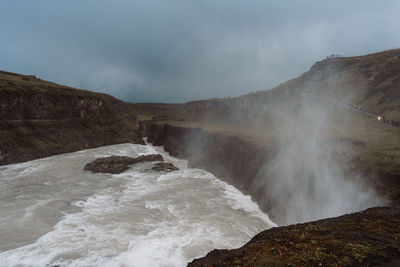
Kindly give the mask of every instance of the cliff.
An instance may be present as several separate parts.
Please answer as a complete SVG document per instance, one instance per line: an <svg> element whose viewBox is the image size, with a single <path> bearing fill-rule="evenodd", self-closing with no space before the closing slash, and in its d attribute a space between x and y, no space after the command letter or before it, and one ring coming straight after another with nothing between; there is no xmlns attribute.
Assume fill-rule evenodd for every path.
<svg viewBox="0 0 400 267"><path fill-rule="evenodd" d="M231 250L213 250L204 257L193 261L187 266L396 266L400 265L400 207L387 207L385 208L373 208L360 212L314 222L281 227L276 227L262 232L253 237L247 244L240 248Z"/></svg>
<svg viewBox="0 0 400 267"><path fill-rule="evenodd" d="M41 80L35 77L0 71L0 165L30 160L51 155L79 150L87 148L126 142L141 142L137 124L134 105L120 101L109 95L71 88Z"/></svg>

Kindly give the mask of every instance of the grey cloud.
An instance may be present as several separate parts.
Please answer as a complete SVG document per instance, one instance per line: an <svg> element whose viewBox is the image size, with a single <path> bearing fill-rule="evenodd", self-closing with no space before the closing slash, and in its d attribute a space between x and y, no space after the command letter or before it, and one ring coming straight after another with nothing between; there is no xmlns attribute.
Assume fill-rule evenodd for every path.
<svg viewBox="0 0 400 267"><path fill-rule="evenodd" d="M340 1L328 2L315 1L290 2L274 1L213 1L209 0L197 1L123 1L88 0L84 1L11 1L5 0L0 13L0 30L2 34L0 45L0 69L37 75L43 78L73 86L109 93L125 100L136 102L179 102L202 98L235 96L252 91L271 88L306 71L312 63L330 54L357 55L398 47L400 43L400 38L397 32L400 22L396 12L400 6L397 1Z"/></svg>

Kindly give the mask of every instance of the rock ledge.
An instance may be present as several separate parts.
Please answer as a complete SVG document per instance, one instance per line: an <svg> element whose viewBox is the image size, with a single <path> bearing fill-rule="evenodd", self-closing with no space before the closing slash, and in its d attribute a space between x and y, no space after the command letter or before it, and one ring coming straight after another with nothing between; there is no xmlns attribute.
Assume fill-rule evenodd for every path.
<svg viewBox="0 0 400 267"><path fill-rule="evenodd" d="M169 172L179 170L179 168L175 166L171 163L161 162L157 162L159 163L155 163L155 164L152 168L152 170L158 171L162 171Z"/></svg>

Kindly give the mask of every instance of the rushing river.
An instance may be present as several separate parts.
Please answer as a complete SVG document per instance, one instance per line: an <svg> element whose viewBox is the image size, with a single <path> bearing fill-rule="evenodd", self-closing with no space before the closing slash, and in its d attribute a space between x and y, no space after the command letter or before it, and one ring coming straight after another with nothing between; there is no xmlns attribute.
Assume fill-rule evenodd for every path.
<svg viewBox="0 0 400 267"><path fill-rule="evenodd" d="M183 266L194 258L202 256L214 248L234 248L242 246L256 233L274 225L252 200L232 186L219 180L211 174L203 170L187 168L187 162L171 157L159 147L130 144L120 144L54 156L23 163L0 166L0 266L179 266ZM136 156L155 153L162 154L166 162L170 162L181 169L170 173L151 171L152 162L148 162L132 165L130 169L120 174L94 174L83 170L83 166L96 158L113 155Z"/></svg>

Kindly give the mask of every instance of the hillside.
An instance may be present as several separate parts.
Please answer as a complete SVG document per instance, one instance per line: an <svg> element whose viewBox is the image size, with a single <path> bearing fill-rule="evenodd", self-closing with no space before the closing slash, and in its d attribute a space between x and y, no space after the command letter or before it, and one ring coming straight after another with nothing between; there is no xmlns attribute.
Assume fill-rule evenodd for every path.
<svg viewBox="0 0 400 267"><path fill-rule="evenodd" d="M310 98L314 95L337 100L352 104L361 105L364 109L376 114L381 114L392 120L400 120L400 48L363 56L327 58L314 64L309 71L296 78L289 80L270 90L255 92L238 97L197 101L187 102L184 111L176 117L187 120L207 118L217 119L241 119L234 116L237 110L249 110L264 108L266 104L274 104L281 103L292 97L296 97L301 93L307 93ZM223 115L214 112L219 110Z"/></svg>
<svg viewBox="0 0 400 267"><path fill-rule="evenodd" d="M105 145L126 142L141 142L136 121L135 105L123 102L108 95L72 88L41 80L36 77L0 71L0 165L24 161L56 154Z"/></svg>

